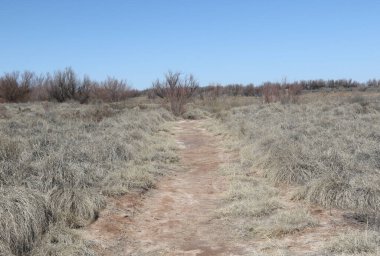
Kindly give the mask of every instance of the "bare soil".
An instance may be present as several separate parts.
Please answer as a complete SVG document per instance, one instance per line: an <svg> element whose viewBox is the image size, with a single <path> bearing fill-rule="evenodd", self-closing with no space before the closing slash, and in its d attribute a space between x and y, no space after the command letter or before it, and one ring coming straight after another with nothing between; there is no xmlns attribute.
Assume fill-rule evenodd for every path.
<svg viewBox="0 0 380 256"><path fill-rule="evenodd" d="M141 197L137 195L130 195L114 198L109 202L106 210L102 212L98 220L84 230L83 235L93 246L100 255L242 255L248 250L247 245L240 245L229 236L230 232L224 230L220 220L215 216L215 211L220 203L227 186L226 179L216 173L220 164L232 157L223 151L215 137L201 127L203 121L178 121L173 132L179 147L181 170L172 175L165 177L158 183L156 188Z"/></svg>
<svg viewBox="0 0 380 256"><path fill-rule="evenodd" d="M223 203L224 194L228 188L228 181L225 176L219 175L217 171L220 165L236 158L236 154L226 152L221 146L220 137L213 135L203 128L204 121L180 121L175 124L173 132L179 147L181 170L162 178L154 189L144 195L138 194L131 194L110 199L106 208L100 215L97 221L81 231L84 238L91 243L93 247L99 255L232 255L257 255L249 253L256 251L266 251L260 244L267 242L260 239L249 239L241 240L230 231L224 221L218 218L215 212ZM317 251L321 244L329 240L335 233L344 229L348 225L343 219L341 212L334 210L330 212L318 207L306 206L298 202L292 202L285 187L282 199L288 202L288 207L309 207L312 215L318 219L319 223L318 227L308 229L281 239L287 249L299 255Z"/></svg>

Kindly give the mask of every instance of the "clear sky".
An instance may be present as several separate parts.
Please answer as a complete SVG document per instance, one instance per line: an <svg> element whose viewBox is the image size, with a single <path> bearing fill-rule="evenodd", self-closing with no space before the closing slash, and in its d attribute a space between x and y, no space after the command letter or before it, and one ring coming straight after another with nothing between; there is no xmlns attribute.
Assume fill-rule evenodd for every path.
<svg viewBox="0 0 380 256"><path fill-rule="evenodd" d="M80 75L86 74L97 80L102 80L109 76L127 80L135 88L147 88L155 78L160 78L169 70L193 73L203 86L209 83L260 83L264 81L281 81L285 76L288 81L307 79L327 79L350 78L361 81L380 77L380 1L374 0L172 0L34 0L0 0L0 73L18 70L30 70L39 73L52 72L70 65Z"/></svg>

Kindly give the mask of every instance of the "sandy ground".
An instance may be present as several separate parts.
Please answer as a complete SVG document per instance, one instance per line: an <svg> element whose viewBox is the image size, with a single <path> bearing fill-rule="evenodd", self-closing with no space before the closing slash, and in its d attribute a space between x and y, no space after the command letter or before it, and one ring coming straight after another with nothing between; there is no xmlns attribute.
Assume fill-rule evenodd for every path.
<svg viewBox="0 0 380 256"><path fill-rule="evenodd" d="M221 146L220 138L202 128L203 121L180 121L175 124L173 132L179 147L180 162L181 170L161 179L158 183L156 188L143 195L131 194L119 197L111 198L106 208L100 215L98 220L81 231L85 239L90 242L99 255L223 255L260 255L252 253L256 250L261 251L261 244L268 242L260 239L240 240L229 231L225 221L217 218L215 212L223 203L224 193L228 188L228 182L225 177L216 173L220 165L232 160L235 156L225 151ZM330 212L317 207L303 205L299 202L292 202L289 196L288 189L284 187L281 199L290 208L309 207L313 217L317 218L319 223L317 227L282 238L281 242L282 246L292 251L293 255L304 255L308 253L317 251L320 246L331 238L336 232L344 230L348 224L343 220L342 213L334 210Z"/></svg>
<svg viewBox="0 0 380 256"><path fill-rule="evenodd" d="M220 220L215 215L215 211L220 203L227 186L225 178L216 174L219 165L229 160L230 156L222 150L215 137L201 127L202 121L180 121L175 125L174 135L179 147L181 171L162 179L156 187L141 198L136 195L131 195L114 198L109 202L106 210L102 212L98 220L84 230L83 234L86 239L92 242L99 255L242 255L247 253L248 245L240 245L230 237L228 231L224 230Z"/></svg>

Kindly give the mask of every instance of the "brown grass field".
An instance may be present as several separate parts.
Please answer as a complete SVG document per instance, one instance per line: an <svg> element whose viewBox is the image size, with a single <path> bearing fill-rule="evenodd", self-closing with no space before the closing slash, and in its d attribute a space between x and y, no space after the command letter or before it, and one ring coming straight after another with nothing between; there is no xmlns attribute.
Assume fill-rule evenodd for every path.
<svg viewBox="0 0 380 256"><path fill-rule="evenodd" d="M223 97L212 99L195 99L187 105L182 117L174 117L165 105L141 97L117 103L95 103L84 105L75 102L57 103L48 102L0 104L0 255L56 256L61 255L380 255L380 94L376 92L356 92L319 92L302 94L295 103L284 102L266 103L259 97ZM107 251L100 240L95 243L94 230L110 220L103 216L114 216L115 226L123 224L129 230L119 230L114 235L127 240L117 244L118 248ZM123 203L131 198L139 202L136 211L129 221L119 219L118 211L127 211ZM177 224L169 223L163 222L178 217ZM195 242L183 245L183 241L197 238ZM161 214L154 219L146 221L157 212ZM159 205L167 199L164 209ZM159 233L161 228L169 234Z"/></svg>

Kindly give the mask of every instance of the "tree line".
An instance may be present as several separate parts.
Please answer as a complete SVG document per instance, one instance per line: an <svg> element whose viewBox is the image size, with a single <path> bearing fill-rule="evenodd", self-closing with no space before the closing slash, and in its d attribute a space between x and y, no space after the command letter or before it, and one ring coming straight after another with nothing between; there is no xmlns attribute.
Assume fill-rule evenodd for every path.
<svg viewBox="0 0 380 256"><path fill-rule="evenodd" d="M225 85L217 84L212 84L200 87L193 75L182 77L180 72L173 73L169 71L166 75L163 81L157 80L153 83L152 87L148 89L142 90L133 89L126 81L110 77L105 80L100 82L93 80L87 76L79 78L72 68L68 67L63 70L54 72L53 74L37 75L30 71L5 73L0 78L0 102L52 101L63 102L73 100L85 103L96 100L100 100L106 102L113 102L126 100L127 98L145 95L151 98L173 98L175 93L180 98L184 98L196 96L202 98L216 98L222 96L249 96L264 97L265 102L270 102L286 95L290 97L300 94L303 91L311 91L324 89L329 90L357 88L364 90L368 88L380 88L380 80L373 79L369 80L365 83L358 82L351 79L325 80L320 79L316 80L305 80L290 82L266 82L257 86L251 83L246 85L240 84L229 84ZM175 107L173 102L173 108L181 108Z"/></svg>
<svg viewBox="0 0 380 256"><path fill-rule="evenodd" d="M135 97L141 94L141 92L130 87L125 80L120 80L109 76L106 80L100 82L93 80L87 76L79 78L72 68L68 67L63 70L57 71L52 74L48 73L44 75L38 75L30 71L6 73L0 77L0 102L16 102L39 101L50 101L63 102L73 100L82 103L87 103L94 100L100 100L106 102L112 102L121 101L131 97Z"/></svg>

